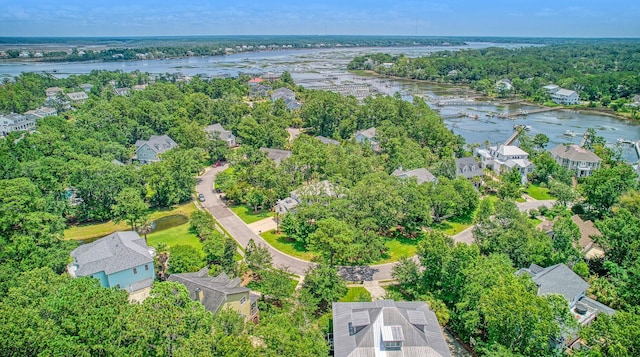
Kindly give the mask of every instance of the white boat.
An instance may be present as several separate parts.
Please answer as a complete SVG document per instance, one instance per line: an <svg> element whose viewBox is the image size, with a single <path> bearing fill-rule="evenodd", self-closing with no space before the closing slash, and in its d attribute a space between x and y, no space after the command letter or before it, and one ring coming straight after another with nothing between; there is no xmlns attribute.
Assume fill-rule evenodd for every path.
<svg viewBox="0 0 640 357"><path fill-rule="evenodd" d="M576 135L574 131L568 129L566 130L565 131L563 135L566 136L571 137L575 137L575 135Z"/></svg>
<svg viewBox="0 0 640 357"><path fill-rule="evenodd" d="M529 131L533 128L529 125L525 125L524 128L525 131Z"/></svg>

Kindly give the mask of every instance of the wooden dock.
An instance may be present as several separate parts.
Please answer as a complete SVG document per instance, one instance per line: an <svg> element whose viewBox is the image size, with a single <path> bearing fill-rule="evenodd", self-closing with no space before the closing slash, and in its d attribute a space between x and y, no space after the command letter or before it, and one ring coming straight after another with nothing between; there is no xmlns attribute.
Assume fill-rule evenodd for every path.
<svg viewBox="0 0 640 357"><path fill-rule="evenodd" d="M518 128L514 128L514 133L505 141L504 145L511 145L522 132L523 131Z"/></svg>
<svg viewBox="0 0 640 357"><path fill-rule="evenodd" d="M553 107L549 108L543 108L531 110L520 110L516 112L503 114L498 115L498 117L503 118L514 118L520 116L524 116L532 114L547 112L563 109L563 107Z"/></svg>
<svg viewBox="0 0 640 357"><path fill-rule="evenodd" d="M457 113L454 113L441 115L442 119L446 119L459 118L466 117L474 119L478 119L480 117L476 114L471 113L467 112L461 111Z"/></svg>

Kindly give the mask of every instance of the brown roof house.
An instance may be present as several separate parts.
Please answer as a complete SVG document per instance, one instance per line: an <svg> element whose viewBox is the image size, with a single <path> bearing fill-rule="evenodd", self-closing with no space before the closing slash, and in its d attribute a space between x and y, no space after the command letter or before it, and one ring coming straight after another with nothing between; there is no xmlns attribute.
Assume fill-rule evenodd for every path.
<svg viewBox="0 0 640 357"><path fill-rule="evenodd" d="M333 313L333 334L332 338L335 357L376 357L380 356L393 357L418 356L433 357L450 357L451 355L440 326L433 311L423 302L395 302L391 300L379 300L372 302L356 302L350 303L334 302L332 307Z"/></svg>
<svg viewBox="0 0 640 357"><path fill-rule="evenodd" d="M581 250L585 255L586 259L591 259L604 256L604 252L602 248L595 243L592 238L593 237L601 236L601 232L596 228L593 222L589 220L585 221L581 219L579 215L575 215L571 217L573 221L579 228L581 236L578 243Z"/></svg>
<svg viewBox="0 0 640 357"><path fill-rule="evenodd" d="M208 275L208 268L204 268L199 271L194 273L188 273L172 274L168 279L182 284L188 289L191 298L198 301L203 304L206 309L214 314L222 308L230 308L236 311L242 315L246 321L258 322L259 314L257 306L258 295L252 294L250 289L240 285L240 278L231 279L224 273L214 277Z"/></svg>

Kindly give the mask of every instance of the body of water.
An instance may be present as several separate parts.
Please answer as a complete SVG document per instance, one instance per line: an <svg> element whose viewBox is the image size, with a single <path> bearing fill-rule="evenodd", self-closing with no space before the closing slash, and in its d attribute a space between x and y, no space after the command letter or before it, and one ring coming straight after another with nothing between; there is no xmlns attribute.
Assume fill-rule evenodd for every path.
<svg viewBox="0 0 640 357"><path fill-rule="evenodd" d="M24 72L47 72L63 77L72 74L88 73L95 69L131 72L136 70L152 73L180 73L191 76L202 74L213 76L234 76L240 73L256 73L289 71L297 83L306 86L322 86L364 84L372 89L372 93L391 94L398 92L410 100L413 95L424 96L463 96L472 94L468 88L388 78L355 76L346 71L346 67L353 57L371 52L398 54L402 53L412 57L422 56L436 51L497 46L510 48L528 46L530 44L501 44L478 42L462 46L446 46L379 48L343 48L252 52L221 56L177 58L173 59L112 62L70 62L64 63L0 62L0 76L12 77ZM478 114L478 119L465 118L445 119L446 124L454 133L462 135L468 143L483 143L488 141L494 144L503 142L512 134L514 124L531 125L529 134L544 133L550 138L549 148L561 143L571 142L580 143L581 135L589 128L593 128L613 146L618 138L640 141L640 124L603 115L570 111L555 111L529 115L525 118L509 119L490 118L486 116L487 112L512 112L520 109L527 110L535 108L515 104L502 107L481 106L443 107L442 114L463 111ZM621 148L624 159L633 162L639 160L631 148L626 146ZM576 133L576 137L567 137L562 134L568 129Z"/></svg>

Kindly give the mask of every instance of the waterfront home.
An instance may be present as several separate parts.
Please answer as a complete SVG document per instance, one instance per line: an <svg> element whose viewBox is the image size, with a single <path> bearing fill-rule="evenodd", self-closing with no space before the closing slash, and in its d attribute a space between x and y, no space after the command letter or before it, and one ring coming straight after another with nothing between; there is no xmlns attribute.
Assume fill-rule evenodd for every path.
<svg viewBox="0 0 640 357"><path fill-rule="evenodd" d="M208 136L212 138L217 138L226 142L229 147L236 147L236 138L234 134L230 131L225 130L220 123L216 123L208 126L204 129Z"/></svg>
<svg viewBox="0 0 640 357"><path fill-rule="evenodd" d="M89 98L85 91L82 92L75 92L66 94L69 100L75 103L82 103Z"/></svg>
<svg viewBox="0 0 640 357"><path fill-rule="evenodd" d="M251 87L252 86L258 85L265 81L263 79L259 77L255 77L248 81L248 83Z"/></svg>
<svg viewBox="0 0 640 357"><path fill-rule="evenodd" d="M30 115L27 116L15 113L13 113L6 115L0 115L0 137L3 137L7 135L11 132L18 131L31 131L35 130L36 126L36 118Z"/></svg>
<svg viewBox="0 0 640 357"><path fill-rule="evenodd" d="M291 151L277 149L265 148L260 148L259 150L267 154L267 157L275 162L278 167L282 161L283 160L291 156L292 155Z"/></svg>
<svg viewBox="0 0 640 357"><path fill-rule="evenodd" d="M502 79L496 82L496 89L500 92L508 92L512 90L513 89L513 85L511 81L508 79Z"/></svg>
<svg viewBox="0 0 640 357"><path fill-rule="evenodd" d="M272 87L267 85L259 84L255 84L250 87L249 97L254 98L264 98L269 96L269 91L271 91Z"/></svg>
<svg viewBox="0 0 640 357"><path fill-rule="evenodd" d="M552 84L548 84L550 85L543 86L543 88L548 94L552 94L556 92L560 89L561 89L558 85Z"/></svg>
<svg viewBox="0 0 640 357"><path fill-rule="evenodd" d="M144 239L140 238L137 232L131 231L114 233L91 243L81 245L71 252L72 262L66 269L71 277L89 277L98 279L103 287L116 288L132 293L151 287L155 277L154 264L155 249L147 245Z"/></svg>
<svg viewBox="0 0 640 357"><path fill-rule="evenodd" d="M271 100L274 101L280 99L286 100L287 99L294 99L295 101L295 93L291 90L285 87L281 88L275 89L271 95Z"/></svg>
<svg viewBox="0 0 640 357"><path fill-rule="evenodd" d="M435 314L425 302L396 302L392 300L380 300L372 302L333 302L332 306L333 324L333 334L328 337L332 343L335 357L381 356L413 356L450 357L451 353Z"/></svg>
<svg viewBox="0 0 640 357"><path fill-rule="evenodd" d="M178 146L176 142L167 135L161 135L159 136L153 135L147 140L137 140L135 144L135 154L133 158L143 164L160 161L159 155Z"/></svg>
<svg viewBox="0 0 640 357"><path fill-rule="evenodd" d="M397 177L401 179L405 179L413 177L416 178L418 185L426 182L430 182L435 183L437 179L434 175L424 168L420 168L412 170L404 171L401 165L399 168L393 171L392 175Z"/></svg>
<svg viewBox="0 0 640 357"><path fill-rule="evenodd" d="M368 143L374 152L380 152L381 148L379 142L375 140L376 134L376 127L372 127L365 130L361 130L356 132L354 136L357 143Z"/></svg>
<svg viewBox="0 0 640 357"><path fill-rule="evenodd" d="M570 105L579 103L579 96L577 92L572 90L564 89L560 89L551 95L552 100L557 104Z"/></svg>
<svg viewBox="0 0 640 357"><path fill-rule="evenodd" d="M189 273L171 274L167 280L183 284L189 292L190 296L193 300L197 300L209 311L214 314L221 309L229 308L239 313L247 321L251 321L257 323L259 318L259 312L257 306L258 295L252 294L250 289L240 285L241 282L239 278L231 279L224 273L214 277L210 276L206 267L195 273Z"/></svg>
<svg viewBox="0 0 640 357"><path fill-rule="evenodd" d="M566 145L560 144L549 151L554 160L561 166L569 170L578 178L590 176L594 170L599 169L602 161L595 153L576 144Z"/></svg>
<svg viewBox="0 0 640 357"><path fill-rule="evenodd" d="M488 168L500 174L515 168L519 171L522 177L521 181L523 184L527 182L527 174L533 172L534 166L528 159L529 154L515 145L501 145L497 146L493 146L488 149L476 149L474 153L479 157L482 168Z"/></svg>

